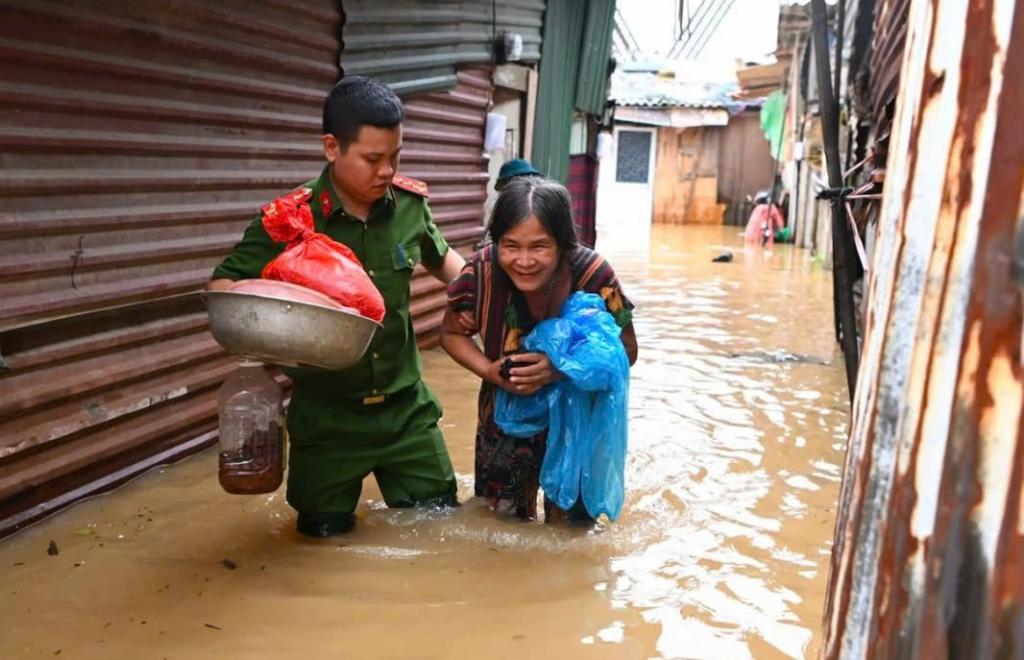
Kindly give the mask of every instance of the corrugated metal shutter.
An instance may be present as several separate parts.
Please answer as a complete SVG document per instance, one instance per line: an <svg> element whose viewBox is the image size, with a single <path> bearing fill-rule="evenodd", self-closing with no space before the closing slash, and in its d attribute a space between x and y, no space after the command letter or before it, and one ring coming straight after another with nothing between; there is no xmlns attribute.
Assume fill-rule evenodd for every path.
<svg viewBox="0 0 1024 660"><path fill-rule="evenodd" d="M457 86L453 91L414 96L404 99L406 117L401 168L403 174L426 182L430 190L430 206L436 223L451 245L462 254L469 254L483 233L484 204L487 196L488 160L483 156L484 124L492 90L490 66L460 68L457 77ZM413 278L411 310L420 347L436 346L445 305L445 287L420 267Z"/></svg>
<svg viewBox="0 0 1024 660"><path fill-rule="evenodd" d="M459 65L490 63L493 59L492 46L494 33L504 30L520 34L523 41L523 62L534 62L540 58L541 30L545 4L543 0L473 0L469 1L401 0L386 3L375 0L345 0L345 12L343 68L345 75L368 75L381 78L400 94L455 88L456 72Z"/></svg>
<svg viewBox="0 0 1024 660"><path fill-rule="evenodd" d="M215 389L234 365L209 336L197 291L264 201L319 173L323 157L318 142L323 95L338 76L336 32L340 21L334 1L140 0L130 3L5 0L0 11L0 96L4 109L0 117L0 301L0 348L8 368L0 371L0 535L100 487L124 480L154 464L202 447L215 437Z"/></svg>
<svg viewBox="0 0 1024 660"><path fill-rule="evenodd" d="M576 108L593 115L603 115L607 101L607 91L609 76L608 66L611 53L611 46L615 12L616 0L588 0L584 26L575 101Z"/></svg>
<svg viewBox="0 0 1024 660"><path fill-rule="evenodd" d="M549 0L545 17L543 50L537 96L532 162L537 169L549 176L566 184L568 175L569 148L576 88L576 79L580 57L580 48L587 3L580 0Z"/></svg>

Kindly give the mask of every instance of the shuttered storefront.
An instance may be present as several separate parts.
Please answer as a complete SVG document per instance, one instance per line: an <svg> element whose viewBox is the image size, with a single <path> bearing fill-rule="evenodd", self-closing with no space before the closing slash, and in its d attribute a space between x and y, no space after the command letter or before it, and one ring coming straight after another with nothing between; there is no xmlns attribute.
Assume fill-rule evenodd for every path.
<svg viewBox="0 0 1024 660"><path fill-rule="evenodd" d="M211 339L197 292L264 201L319 173L323 159L318 141L323 94L338 77L338 15L335 1L267 0L89 1L4 0L0 5L0 197L0 356L0 536L71 501L209 444L216 437L215 389L234 365Z"/></svg>

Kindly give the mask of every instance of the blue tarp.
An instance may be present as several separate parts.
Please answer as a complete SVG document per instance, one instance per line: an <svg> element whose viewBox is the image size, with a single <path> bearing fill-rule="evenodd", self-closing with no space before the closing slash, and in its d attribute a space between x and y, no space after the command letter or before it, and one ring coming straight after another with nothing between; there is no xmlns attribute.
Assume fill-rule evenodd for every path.
<svg viewBox="0 0 1024 660"><path fill-rule="evenodd" d="M624 497L624 472L627 443L629 362L620 338L621 331L599 295L580 292L572 295L563 307L559 317L541 322L523 341L525 351L544 353L565 378L529 396L521 396L498 390L494 420L504 432L517 437L529 437L548 430L547 448L539 480L547 497L567 511L581 499L588 513L595 518L604 513L613 521L620 515Z"/></svg>

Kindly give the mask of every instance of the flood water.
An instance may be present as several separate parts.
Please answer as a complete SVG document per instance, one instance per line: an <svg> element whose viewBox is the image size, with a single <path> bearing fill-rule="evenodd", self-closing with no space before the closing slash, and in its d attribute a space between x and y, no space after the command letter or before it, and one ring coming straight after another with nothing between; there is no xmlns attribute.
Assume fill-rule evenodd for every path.
<svg viewBox="0 0 1024 660"><path fill-rule="evenodd" d="M357 532L321 542L298 537L282 491L266 497L234 497L219 490L214 451L141 478L112 494L90 500L0 543L0 660L48 657L153 659L339 657L364 659L567 658L726 660L810 659L816 654L847 420L843 367L833 344L830 277L803 252L778 245L771 256L741 247L737 228L656 229L649 258L609 254L634 302L641 357L632 375L626 505L618 522L584 530L501 519L474 501L451 513L386 510L371 477L366 483ZM446 408L443 424L465 501L472 496L476 380L438 351L424 354L426 377ZM711 263L722 246L732 246L732 263ZM46 554L51 539L60 547L57 557Z"/></svg>

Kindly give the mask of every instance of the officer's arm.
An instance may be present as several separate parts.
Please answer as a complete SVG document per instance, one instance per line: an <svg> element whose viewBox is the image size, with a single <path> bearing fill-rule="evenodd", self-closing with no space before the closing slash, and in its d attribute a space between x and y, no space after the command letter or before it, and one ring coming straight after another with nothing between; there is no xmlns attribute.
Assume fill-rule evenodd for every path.
<svg viewBox="0 0 1024 660"><path fill-rule="evenodd" d="M234 281L259 278L264 267L281 253L283 246L274 244L266 232L260 215L248 226L240 241L214 271L210 281L207 285L207 290L223 290L229 288Z"/></svg>
<svg viewBox="0 0 1024 660"><path fill-rule="evenodd" d="M207 283L206 289L212 291L226 290L230 288L234 282L232 280L225 278L218 279L214 279Z"/></svg>
<svg viewBox="0 0 1024 660"><path fill-rule="evenodd" d="M465 264L465 260L458 252L453 249L449 248L445 254L442 264L438 268L434 268L424 265L429 273L444 284L448 284L458 276Z"/></svg>
<svg viewBox="0 0 1024 660"><path fill-rule="evenodd" d="M429 207L424 201L423 209L424 227L421 242L423 253L423 265L429 273L444 284L447 285L458 276L465 264L465 260L453 249L448 244L434 222Z"/></svg>

